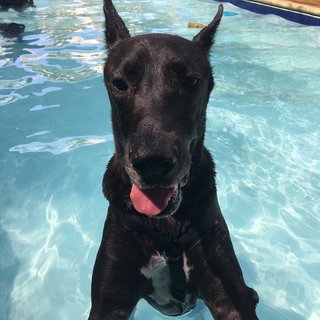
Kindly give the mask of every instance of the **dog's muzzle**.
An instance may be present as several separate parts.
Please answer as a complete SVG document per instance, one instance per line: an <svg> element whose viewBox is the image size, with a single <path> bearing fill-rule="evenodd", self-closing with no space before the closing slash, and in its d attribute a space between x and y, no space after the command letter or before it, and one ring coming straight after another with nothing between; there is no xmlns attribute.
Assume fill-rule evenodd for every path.
<svg viewBox="0 0 320 320"><path fill-rule="evenodd" d="M152 131L147 127L136 131L139 132L129 138L125 147L125 164L126 170L132 184L130 198L134 208L139 213L153 217L161 217L171 215L177 210L181 202L182 196L182 192L181 188L187 183L190 165L189 144L178 138L176 133L160 130L155 124Z"/></svg>
<svg viewBox="0 0 320 320"><path fill-rule="evenodd" d="M132 185L130 194L130 198L136 211L142 214L154 217L161 217L171 215L177 210L181 202L182 196L182 192L181 188L188 182L188 175L184 175L182 179L179 179L176 175L177 158L175 156L169 157L152 156L150 157L137 157L131 160L131 166Z"/></svg>

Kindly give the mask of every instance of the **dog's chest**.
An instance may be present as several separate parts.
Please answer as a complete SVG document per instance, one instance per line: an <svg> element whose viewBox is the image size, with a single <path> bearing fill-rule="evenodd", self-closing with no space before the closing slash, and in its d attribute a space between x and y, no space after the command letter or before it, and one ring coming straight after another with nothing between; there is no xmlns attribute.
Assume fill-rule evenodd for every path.
<svg viewBox="0 0 320 320"><path fill-rule="evenodd" d="M192 267L188 265L186 256L184 254L179 260L175 261L167 260L161 253L156 255L152 256L148 264L140 269L141 273L152 282L152 292L145 299L155 308L164 314L173 316L182 314L188 312L195 306L196 300L196 295L189 281L190 272Z"/></svg>

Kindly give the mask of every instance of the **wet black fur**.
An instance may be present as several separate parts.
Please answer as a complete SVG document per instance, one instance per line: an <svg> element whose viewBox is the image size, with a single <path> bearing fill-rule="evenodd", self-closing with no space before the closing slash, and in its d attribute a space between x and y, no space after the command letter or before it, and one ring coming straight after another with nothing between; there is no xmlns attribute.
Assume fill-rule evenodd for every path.
<svg viewBox="0 0 320 320"><path fill-rule="evenodd" d="M4 33L6 35L11 35L13 36L18 35L24 31L25 27L25 26L21 24L11 23L0 23L0 31Z"/></svg>
<svg viewBox="0 0 320 320"><path fill-rule="evenodd" d="M0 0L0 8L17 8L25 6L33 6L34 4L33 0Z"/></svg>
<svg viewBox="0 0 320 320"><path fill-rule="evenodd" d="M101 242L94 268L92 283L92 305L89 320L128 319L139 299L146 297L153 290L151 281L145 278L140 271L157 252L166 255L169 261L178 261L184 251L191 268L187 290L204 301L215 319L226 320L258 320L255 312L258 296L254 290L246 286L241 270L233 249L228 229L220 210L216 193L214 161L204 145L206 107L210 93L214 85L208 54L223 12L221 5L214 20L191 41L175 36L155 34L132 37L110 1L104 0L104 9L106 20L106 41L109 51L104 71L105 81L112 107L112 118L116 152L109 163L103 179L103 191L110 204ZM135 212L129 196L132 183L142 188L151 188L155 186L168 187L179 183L178 195L171 205L157 219Z"/></svg>
<svg viewBox="0 0 320 320"><path fill-rule="evenodd" d="M0 0L0 11L5 11L11 8L12 8L18 11L22 11L25 7L31 6L35 6L33 0ZM17 36L24 32L25 28L25 25L11 22L12 23L0 23L0 30L4 35L8 37L12 37Z"/></svg>

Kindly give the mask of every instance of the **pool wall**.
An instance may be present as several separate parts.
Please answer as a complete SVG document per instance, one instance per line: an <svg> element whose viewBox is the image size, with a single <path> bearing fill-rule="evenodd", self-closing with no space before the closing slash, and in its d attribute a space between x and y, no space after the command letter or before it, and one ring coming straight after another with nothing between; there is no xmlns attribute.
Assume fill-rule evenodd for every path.
<svg viewBox="0 0 320 320"><path fill-rule="evenodd" d="M258 2L245 0L221 0L218 2L228 2L243 9L249 10L256 13L263 14L272 14L277 15L288 20L298 23L311 26L320 26L320 16L313 14L293 10L286 8L273 5L265 3ZM320 7L319 10L320 13ZM263 1L266 2L268 1Z"/></svg>

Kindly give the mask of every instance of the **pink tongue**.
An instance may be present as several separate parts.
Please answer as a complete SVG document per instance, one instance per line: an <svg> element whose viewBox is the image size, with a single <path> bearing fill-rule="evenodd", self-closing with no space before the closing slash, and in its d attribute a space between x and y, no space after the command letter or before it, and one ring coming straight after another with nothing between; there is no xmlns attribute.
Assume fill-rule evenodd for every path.
<svg viewBox="0 0 320 320"><path fill-rule="evenodd" d="M167 207L168 203L174 194L177 189L177 186L169 188L162 188L158 187L150 189L141 190L137 186L133 185L132 186L130 197L134 207L139 213L152 216L160 214L163 210Z"/></svg>

